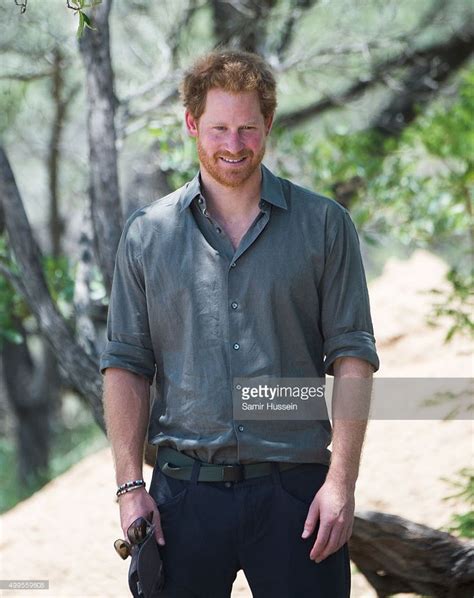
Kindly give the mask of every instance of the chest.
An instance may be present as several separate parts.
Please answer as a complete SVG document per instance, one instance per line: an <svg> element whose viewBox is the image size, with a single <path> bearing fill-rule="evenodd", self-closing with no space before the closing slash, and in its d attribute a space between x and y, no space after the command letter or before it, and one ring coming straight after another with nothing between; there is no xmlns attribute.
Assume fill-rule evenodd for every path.
<svg viewBox="0 0 474 598"><path fill-rule="evenodd" d="M215 336L233 322L243 323L249 319L259 323L266 317L275 320L286 320L288 312L295 310L301 314L317 312L318 306L317 287L322 265L322 254L314 249L302 235L291 235L282 221L281 226L277 218L272 218L259 234L250 234L239 244L252 224L249 220L229 223L224 230L238 250L230 257L207 242L192 216L180 230L173 229L173 234L161 234L143 255L150 323L160 327L160 334L171 340L175 337L177 329L205 330Z"/></svg>
<svg viewBox="0 0 474 598"><path fill-rule="evenodd" d="M260 211L256 210L244 218L233 220L221 220L218 222L230 240L235 251L240 244L240 243L247 232L255 221L260 215Z"/></svg>
<svg viewBox="0 0 474 598"><path fill-rule="evenodd" d="M223 223L221 225L226 234L230 240L234 250L239 246L242 239L250 227L252 223L249 219L244 222L232 223L233 224Z"/></svg>

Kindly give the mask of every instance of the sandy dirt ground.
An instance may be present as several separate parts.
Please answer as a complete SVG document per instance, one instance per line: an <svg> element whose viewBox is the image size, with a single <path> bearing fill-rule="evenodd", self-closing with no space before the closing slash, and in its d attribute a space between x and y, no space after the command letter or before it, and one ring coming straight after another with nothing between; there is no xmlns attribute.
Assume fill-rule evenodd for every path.
<svg viewBox="0 0 474 598"><path fill-rule="evenodd" d="M121 536L117 506L113 498L115 483L110 451L106 448L85 459L31 497L0 517L0 579L49 580L49 591L0 591L1 596L44 597L125 597L129 595L126 582L127 564L119 559L113 549L113 541ZM474 423L467 421L370 421L356 493L357 510L377 510L399 515L437 528L447 524L452 513L463 509L466 505L444 501L443 497L451 493L451 488L443 478L452 477L454 471L473 465ZM386 377L464 377L473 375L473 346L468 340L458 338L448 345L442 343L447 327L433 328L427 326L425 318L432 300L425 292L432 288L441 289L446 265L437 258L423 251L417 251L408 261L394 259L387 262L382 275L370 287L374 324L382 366L378 375ZM362 576L354 571L352 598L375 598L375 594ZM252 596L241 571L235 582L232 596L242 598ZM151 468L146 467L145 474L149 481Z"/></svg>

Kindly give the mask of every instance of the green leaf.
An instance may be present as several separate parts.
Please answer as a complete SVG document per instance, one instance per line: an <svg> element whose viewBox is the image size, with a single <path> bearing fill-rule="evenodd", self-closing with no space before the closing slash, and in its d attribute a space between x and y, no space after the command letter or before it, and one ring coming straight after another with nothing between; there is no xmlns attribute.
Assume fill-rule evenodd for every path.
<svg viewBox="0 0 474 598"><path fill-rule="evenodd" d="M23 341L23 336L18 332L14 330L4 330L3 332L2 330L2 335L5 339L11 343L16 344L21 344Z"/></svg>
<svg viewBox="0 0 474 598"><path fill-rule="evenodd" d="M86 26L90 28L91 29L93 29L92 24L90 19L86 14L81 12L81 16L82 15Z"/></svg>
<svg viewBox="0 0 474 598"><path fill-rule="evenodd" d="M84 20L84 14L81 12L79 12L79 23L77 33L77 37L80 38L83 34L85 21Z"/></svg>

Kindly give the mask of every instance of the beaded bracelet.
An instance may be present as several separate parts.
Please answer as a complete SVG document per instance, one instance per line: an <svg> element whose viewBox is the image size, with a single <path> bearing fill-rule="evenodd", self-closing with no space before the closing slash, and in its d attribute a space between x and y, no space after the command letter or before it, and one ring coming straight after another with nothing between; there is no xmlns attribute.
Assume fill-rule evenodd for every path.
<svg viewBox="0 0 474 598"><path fill-rule="evenodd" d="M129 487L117 492L116 494L117 498L117 499L124 494L134 490L136 490L140 488L145 487L145 483Z"/></svg>
<svg viewBox="0 0 474 598"><path fill-rule="evenodd" d="M145 483L143 479L140 479L131 481L122 484L117 488L116 495L118 496L130 490L145 486Z"/></svg>

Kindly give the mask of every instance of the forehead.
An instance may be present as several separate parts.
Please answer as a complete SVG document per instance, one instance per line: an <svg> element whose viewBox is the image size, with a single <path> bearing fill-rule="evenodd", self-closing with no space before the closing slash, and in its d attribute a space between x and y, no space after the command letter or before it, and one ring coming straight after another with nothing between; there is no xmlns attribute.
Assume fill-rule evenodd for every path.
<svg viewBox="0 0 474 598"><path fill-rule="evenodd" d="M209 89L206 98L205 109L201 117L207 120L217 118L237 118L252 119L263 118L261 111L259 96L257 91L229 92L219 88Z"/></svg>

